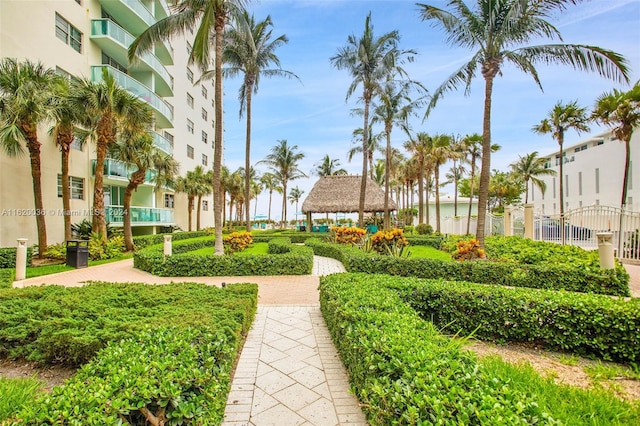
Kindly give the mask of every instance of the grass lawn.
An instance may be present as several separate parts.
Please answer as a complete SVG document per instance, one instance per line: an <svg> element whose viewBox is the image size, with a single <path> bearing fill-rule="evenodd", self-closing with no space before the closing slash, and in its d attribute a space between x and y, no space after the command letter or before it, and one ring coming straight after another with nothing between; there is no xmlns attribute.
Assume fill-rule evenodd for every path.
<svg viewBox="0 0 640 426"><path fill-rule="evenodd" d="M268 243L253 243L250 247L237 254L258 255L264 255L268 254ZM202 255L213 255L214 251L214 247L203 247L203 248L196 250L188 252L189 254Z"/></svg>
<svg viewBox="0 0 640 426"><path fill-rule="evenodd" d="M61 264L40 266L26 267L26 278L31 278L46 275L62 272L75 269L74 267L68 266L64 263ZM119 256L109 259L99 260L94 261L89 259L88 265L89 267L117 261L127 259L133 257L133 253L126 253Z"/></svg>
<svg viewBox="0 0 640 426"><path fill-rule="evenodd" d="M452 261L450 254L432 247L430 246L411 246L411 245L404 249L407 249L412 252L410 257L421 258L429 258L443 260L448 261Z"/></svg>
<svg viewBox="0 0 640 426"><path fill-rule="evenodd" d="M0 377L0 421L5 420L14 414L17 410L28 402L33 401L38 394L42 383L35 378L17 379L11 379Z"/></svg>

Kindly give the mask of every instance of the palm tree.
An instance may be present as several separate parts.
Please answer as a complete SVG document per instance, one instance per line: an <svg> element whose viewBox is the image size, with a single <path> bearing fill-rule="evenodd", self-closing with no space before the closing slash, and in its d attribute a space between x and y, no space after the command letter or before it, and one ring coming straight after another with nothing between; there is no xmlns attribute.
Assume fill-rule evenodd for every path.
<svg viewBox="0 0 640 426"><path fill-rule="evenodd" d="M205 70L209 68L213 58L223 58L223 40L224 32L229 16L238 17L246 4L246 0L174 0L176 4L172 14L152 25L139 35L137 39L129 46L129 60L134 61L136 56L153 48L154 43L168 39L173 35L182 34L197 27L190 60L198 64L201 69ZM221 187L223 126L223 73L222 60L215 60L214 85L214 101L215 105L213 175L215 242L214 255L224 255L224 250L222 232L222 211L224 202ZM212 59L210 42L213 38L215 51Z"/></svg>
<svg viewBox="0 0 640 426"><path fill-rule="evenodd" d="M367 161L368 163L369 177L373 178L373 172L372 172L374 161L374 154L376 151L384 154L384 150L381 145L384 135L383 133L373 134L373 125L370 123L367 134L368 134L368 141L366 153ZM363 128L357 128L352 133L352 142L353 146L347 153L347 159L350 163L355 155L363 152L363 140L364 132ZM363 115L363 110L359 109L356 109L352 111L358 115Z"/></svg>
<svg viewBox="0 0 640 426"><path fill-rule="evenodd" d="M233 225L234 220L233 215L233 207L237 202L243 195L243 174L240 169L239 169L228 175L226 182L226 190L229 194L229 228L231 229ZM238 215L238 209L236 209L236 218Z"/></svg>
<svg viewBox="0 0 640 426"><path fill-rule="evenodd" d="M304 192L305 191L301 190L296 186L297 187L292 188L289 194L288 198L292 205L295 203L296 218L297 218L298 204Z"/></svg>
<svg viewBox="0 0 640 426"><path fill-rule="evenodd" d="M55 71L45 67L41 64L28 61L20 62L10 58L4 58L0 64L0 145L5 153L12 158L24 154L23 144L27 149L29 155L33 188L38 238L38 253L41 258L47 247L47 234L42 194L41 173L41 143L38 138L37 128L41 124L49 120L54 96Z"/></svg>
<svg viewBox="0 0 640 426"><path fill-rule="evenodd" d="M524 182L525 186L525 204L528 203L529 180L544 194L546 190L546 183L538 176L555 176L557 171L545 167L546 159L538 157L538 152L535 151L523 156L519 156L518 160L510 165L512 173Z"/></svg>
<svg viewBox="0 0 640 426"><path fill-rule="evenodd" d="M377 185L382 186L385 184L386 169L385 160L379 159L374 163L373 172L373 180Z"/></svg>
<svg viewBox="0 0 640 426"><path fill-rule="evenodd" d="M271 171L281 185L283 197L282 208L282 217L283 223L286 223L287 213L286 202L287 186L288 182L303 177L308 177L298 167L298 162L304 158L304 154L297 151L298 145L289 146L286 140L279 140L277 145L273 147L265 159L260 162L268 165Z"/></svg>
<svg viewBox="0 0 640 426"><path fill-rule="evenodd" d="M573 128L578 133L589 131L587 109L578 106L577 101L563 105L561 101L557 103L550 112L547 118L543 119L538 125L533 126L532 130L537 133L542 134L547 134L551 133L559 145L559 181L560 203L560 217L562 229L564 229L564 193L563 184L564 176L563 172L564 156L563 147L565 131ZM562 234L562 242L564 245L564 231Z"/></svg>
<svg viewBox="0 0 640 426"><path fill-rule="evenodd" d="M387 32L377 39L374 35L371 20L371 13L366 17L364 32L360 39L353 35L348 37L346 46L339 49L337 54L330 59L331 63L338 69L347 69L353 78L352 82L347 91L346 100L353 94L358 86L362 84L362 95L361 99L364 104L363 123L363 141L362 145L363 163L359 205L359 226L364 227L364 212L367 176L367 166L369 143L369 109L374 96L381 91L381 85L391 76L396 75L405 76L405 72L401 66L405 60L412 62L415 52L411 50L400 50L398 46L400 38L398 31Z"/></svg>
<svg viewBox="0 0 640 426"><path fill-rule="evenodd" d="M321 177L325 176L346 175L349 173L343 168L340 168L340 161L337 159L331 159L328 154L323 157L322 162L315 164L314 174L315 174Z"/></svg>
<svg viewBox="0 0 640 426"><path fill-rule="evenodd" d="M264 188L269 191L268 215L268 221L271 222L271 209L272 197L273 191L278 187L278 182L276 176L272 173L264 173L261 178L261 181Z"/></svg>
<svg viewBox="0 0 640 426"><path fill-rule="evenodd" d="M54 125L50 128L49 133L53 135L55 142L61 153L61 177L63 212L64 230L65 240L69 240L72 238L70 204L71 192L69 179L69 162L71 146L75 139L75 135L76 129L80 122L82 111L77 109L77 105L70 101L71 84L69 80L65 78L57 78L55 88L55 101L51 112L53 117Z"/></svg>
<svg viewBox="0 0 640 426"><path fill-rule="evenodd" d="M205 175L202 170L201 166L197 166L194 170L187 172L185 176L178 177L175 182L175 192L184 193L187 195L188 205L188 231L192 231L192 215L194 208L196 197L199 197L203 190L204 180Z"/></svg>
<svg viewBox="0 0 640 426"><path fill-rule="evenodd" d="M272 32L270 28L273 24L270 16L260 22L256 23L254 17L245 10L242 15L243 19L240 25L230 28L226 34L226 43L223 55L223 62L229 66L223 70L225 76L235 77L241 73L243 74L243 83L239 89L240 111L240 119L245 109L247 114L246 123L245 169L249 169L251 165L250 157L251 135L251 117L252 97L253 93L257 93L261 75L268 78L277 77L298 78L294 73L281 69L279 58L275 55L275 50L289 41L285 35L272 39ZM245 212L246 229L249 233L251 229L249 206L251 182L250 176L246 174L244 184ZM270 68L273 64L274 68Z"/></svg>
<svg viewBox="0 0 640 426"><path fill-rule="evenodd" d="M105 69L100 83L85 79L75 82L70 101L75 104L78 109L84 111L82 125L86 129L85 138L91 136L96 144L96 159L94 175L94 184L92 232L98 233L105 243L107 238L104 202L104 188L103 184L104 166L107 152L117 141L118 135L124 131L131 133L144 130L150 127L152 120L151 109L147 104L118 85L113 76Z"/></svg>
<svg viewBox="0 0 640 426"><path fill-rule="evenodd" d="M625 161L621 199L621 208L625 207L627 200L627 190L629 182L629 171L631 155L631 151L630 142L634 129L640 126L640 81L638 81L629 91L625 92L615 89L611 92L602 94L596 101L596 105L592 114L592 118L608 126L613 127L612 132L617 139L625 143Z"/></svg>
<svg viewBox="0 0 640 426"><path fill-rule="evenodd" d="M402 128L408 127L408 119L422 103L421 99L414 101L410 98L409 93L412 87L423 88L420 84L409 81L396 81L391 80L387 81L378 97L378 102L373 111L372 124L381 123L384 125L384 135L386 136L385 159L385 170L391 170L391 133L394 126L398 126ZM383 228L388 229L390 225L389 198L390 194L390 173L385 173L384 182L384 192L385 194Z"/></svg>
<svg viewBox="0 0 640 426"><path fill-rule="evenodd" d="M428 146L430 142L430 136L424 132L418 132L413 138L408 131L409 140L404 143L404 147L412 156L414 160L417 173L418 189L418 218L419 224L425 223L424 220L424 188L425 172L427 167L426 160L426 155L428 150ZM427 214L428 216L428 204L427 206ZM427 223L429 220L427 216Z"/></svg>
<svg viewBox="0 0 640 426"><path fill-rule="evenodd" d="M430 112L444 93L464 85L468 94L474 76L480 70L485 83L482 163L478 207L478 224L476 235L481 245L484 246L485 221L489 187L491 150L491 104L494 78L502 72L504 62L510 62L517 68L532 76L535 82L542 87L534 65L541 63L557 63L569 65L576 69L597 72L602 76L620 81L628 82L628 69L623 56L609 50L592 46L558 43L530 46L525 44L543 37L562 40L560 33L547 19L555 13L561 12L570 4L576 4L581 0L476 0L476 6L472 11L463 0L450 0L448 4L450 11L424 4L418 4L423 20L433 21L448 34L448 40L454 45L466 47L474 51L472 58L449 77L433 93L426 115Z"/></svg>
<svg viewBox="0 0 640 426"><path fill-rule="evenodd" d="M154 177L157 188L171 184L178 171L178 164L171 155L164 153L155 147L152 135L147 131L124 136L110 151L113 157L128 164L135 166L135 170L129 175L128 182L124 193L123 206L123 231L126 250L131 252L135 249L133 238L131 220L131 204L133 194L141 184L145 183L147 172L151 169L155 170Z"/></svg>
<svg viewBox="0 0 640 426"><path fill-rule="evenodd" d="M454 184L454 216L458 217L457 209L458 199L458 192L459 194L458 185L459 181L463 178L466 171L465 167L461 164L454 165L456 161L454 158L454 164L445 175L446 179L443 185Z"/></svg>
<svg viewBox="0 0 640 426"><path fill-rule="evenodd" d="M440 189L440 167L446 163L451 157L451 143L453 138L449 135L441 134L430 138L430 144L428 145L427 160L431 165L433 171L434 181L436 213L436 231L439 233L441 229L440 198L439 187Z"/></svg>
<svg viewBox="0 0 640 426"><path fill-rule="evenodd" d="M196 193L197 199L196 225L196 229L198 232L201 228L202 198L212 193L212 186L213 172L210 170L205 172L203 166L197 166L193 172L193 179L199 183Z"/></svg>

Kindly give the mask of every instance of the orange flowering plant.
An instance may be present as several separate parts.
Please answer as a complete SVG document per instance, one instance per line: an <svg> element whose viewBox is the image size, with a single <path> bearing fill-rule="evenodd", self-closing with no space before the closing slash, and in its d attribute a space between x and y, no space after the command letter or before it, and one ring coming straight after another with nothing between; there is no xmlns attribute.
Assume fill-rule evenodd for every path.
<svg viewBox="0 0 640 426"><path fill-rule="evenodd" d="M332 227L331 230L332 234L332 238L335 243L349 245L360 245L366 234L366 230L360 228L354 227Z"/></svg>
<svg viewBox="0 0 640 426"><path fill-rule="evenodd" d="M252 235L248 232L244 231L242 232L234 232L224 237L223 240L225 254L230 254L244 250L252 244L253 240Z"/></svg>
<svg viewBox="0 0 640 426"><path fill-rule="evenodd" d="M469 260L484 259L486 256L484 250L480 246L478 239L472 239L470 240L461 240L456 243L456 250L452 254L453 259L462 261L465 260Z"/></svg>
<svg viewBox="0 0 640 426"><path fill-rule="evenodd" d="M408 242L404 236L402 229L394 228L395 229L379 231L371 236L371 241L373 249L377 252L385 255L390 249L408 246Z"/></svg>

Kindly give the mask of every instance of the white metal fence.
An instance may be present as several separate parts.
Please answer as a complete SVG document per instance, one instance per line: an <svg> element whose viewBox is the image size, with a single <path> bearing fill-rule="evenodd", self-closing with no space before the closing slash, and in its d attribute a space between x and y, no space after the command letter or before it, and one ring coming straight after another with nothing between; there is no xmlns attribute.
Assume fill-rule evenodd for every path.
<svg viewBox="0 0 640 426"><path fill-rule="evenodd" d="M441 219L441 226L440 233L447 234L461 235L466 234L468 217L466 216L460 216L458 217L450 217ZM504 235L504 220L503 216L497 216L489 213L486 215L485 226L485 235ZM474 234L476 233L477 225L477 217L472 216L470 220L469 233Z"/></svg>

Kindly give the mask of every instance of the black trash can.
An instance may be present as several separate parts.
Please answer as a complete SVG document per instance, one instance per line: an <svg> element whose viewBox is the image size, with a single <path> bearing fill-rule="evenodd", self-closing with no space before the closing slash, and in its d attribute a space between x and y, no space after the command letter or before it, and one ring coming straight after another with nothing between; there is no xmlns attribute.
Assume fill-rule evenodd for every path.
<svg viewBox="0 0 640 426"><path fill-rule="evenodd" d="M84 268L88 266L88 253L89 255L88 246L88 240L68 240L66 243L66 265L76 268Z"/></svg>
<svg viewBox="0 0 640 426"><path fill-rule="evenodd" d="M299 225L299 231L302 232L306 232L306 227L305 225L301 225L300 227Z"/></svg>

